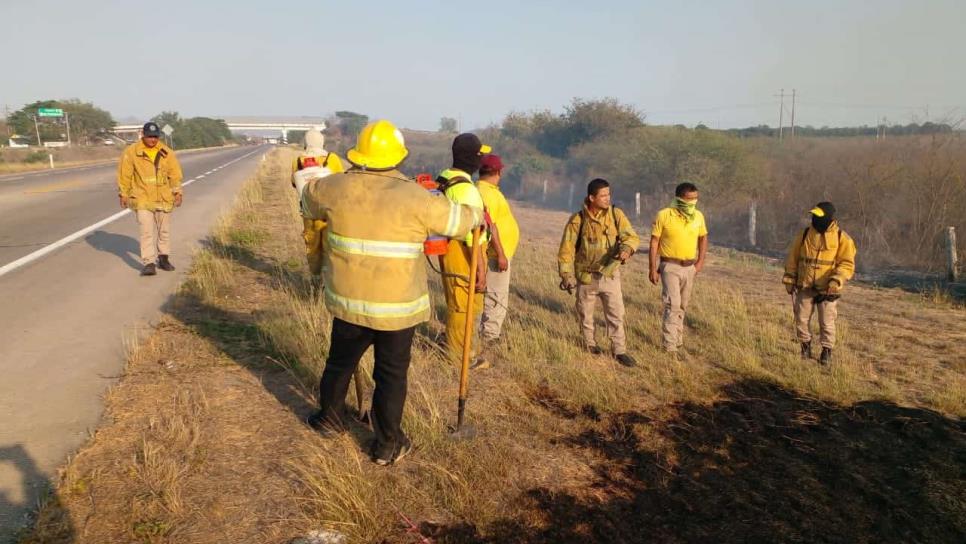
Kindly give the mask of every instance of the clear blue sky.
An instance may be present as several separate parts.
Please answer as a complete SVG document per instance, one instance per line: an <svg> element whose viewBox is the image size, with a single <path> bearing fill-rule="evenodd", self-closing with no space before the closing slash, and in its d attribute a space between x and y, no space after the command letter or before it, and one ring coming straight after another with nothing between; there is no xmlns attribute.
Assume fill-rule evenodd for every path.
<svg viewBox="0 0 966 544"><path fill-rule="evenodd" d="M215 0L138 2L129 0L2 0L0 7L0 104L16 109L35 99L76 97L106 108L117 117L146 117L165 109L188 115L321 115L341 108L387 118L409 128L436 129L441 116L461 117L464 129L498 122L509 110L560 109L574 98L614 97L643 109L651 123L719 126L777 125L779 88L798 89L797 124L828 125L874 124L880 116L901 123L936 119L966 115L966 38L966 0L673 1L611 0L565 3L545 0L469 2L368 0L364 2Z"/></svg>

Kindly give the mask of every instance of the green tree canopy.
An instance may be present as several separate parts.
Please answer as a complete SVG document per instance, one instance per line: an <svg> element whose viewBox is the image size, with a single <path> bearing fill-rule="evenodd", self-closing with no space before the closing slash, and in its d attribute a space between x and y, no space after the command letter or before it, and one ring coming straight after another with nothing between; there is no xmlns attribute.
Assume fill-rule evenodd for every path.
<svg viewBox="0 0 966 544"><path fill-rule="evenodd" d="M115 123L110 113L89 103L74 99L67 100L42 100L27 105L9 116L8 123L14 132L26 138L33 144L38 144L36 134L38 128L42 141L65 141L67 136L67 118L38 118L36 126L34 118L40 108L62 108L69 118L71 140L76 143L89 143L93 138L110 130Z"/></svg>

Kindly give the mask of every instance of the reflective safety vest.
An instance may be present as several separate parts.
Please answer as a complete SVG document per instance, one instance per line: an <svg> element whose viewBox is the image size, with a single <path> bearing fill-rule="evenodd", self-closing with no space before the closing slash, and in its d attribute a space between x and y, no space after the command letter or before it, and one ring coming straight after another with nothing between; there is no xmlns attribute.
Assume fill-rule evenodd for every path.
<svg viewBox="0 0 966 544"><path fill-rule="evenodd" d="M423 242L431 233L460 238L482 221L482 212L475 208L454 203L442 195L433 195L397 171L379 172L351 170L322 179L308 181L303 194L308 219L326 221L323 267L326 307L335 318L377 330L402 330L428 320L431 315L423 251Z"/></svg>
<svg viewBox="0 0 966 544"><path fill-rule="evenodd" d="M446 197L459 204L468 205L484 211L484 203L480 192L468 173L459 169L449 168L441 172L436 180ZM479 242L482 246L489 241L489 231L485 228ZM472 245L472 233L464 238L467 245Z"/></svg>

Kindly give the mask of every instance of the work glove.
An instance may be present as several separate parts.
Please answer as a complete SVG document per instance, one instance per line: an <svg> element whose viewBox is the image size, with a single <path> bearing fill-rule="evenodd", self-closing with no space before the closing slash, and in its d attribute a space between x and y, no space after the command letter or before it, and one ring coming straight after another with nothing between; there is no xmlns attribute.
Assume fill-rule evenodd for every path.
<svg viewBox="0 0 966 544"><path fill-rule="evenodd" d="M792 284L784 284L785 286L786 292L790 295L794 294L795 290L795 286Z"/></svg>
<svg viewBox="0 0 966 544"><path fill-rule="evenodd" d="M174 205L175 207L179 207L182 205L183 201L183 195L182 193L178 193L174 195Z"/></svg>
<svg viewBox="0 0 966 544"><path fill-rule="evenodd" d="M560 284L560 289L565 290L572 294L573 290L577 287L577 282L575 277L570 276L563 278Z"/></svg>
<svg viewBox="0 0 966 544"><path fill-rule="evenodd" d="M827 291L827 295L840 295L842 290L842 286L840 281L836 279L829 280Z"/></svg>

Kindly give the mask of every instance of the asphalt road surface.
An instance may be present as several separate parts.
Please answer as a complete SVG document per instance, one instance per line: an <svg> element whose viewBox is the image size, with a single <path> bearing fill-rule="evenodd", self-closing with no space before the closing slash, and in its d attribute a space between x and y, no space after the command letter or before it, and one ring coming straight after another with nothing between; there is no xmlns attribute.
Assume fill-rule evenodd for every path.
<svg viewBox="0 0 966 544"><path fill-rule="evenodd" d="M56 470L87 438L102 416L101 394L121 375L125 360L125 343L135 339L156 320L164 303L174 293L190 263L190 258L221 212L231 204L239 186L250 177L269 146L230 148L179 155L186 182L184 204L172 215L172 262L178 270L153 277L140 277L138 230L134 214L119 209L114 164L0 176L0 542L5 542L20 525L55 478Z"/></svg>

